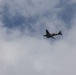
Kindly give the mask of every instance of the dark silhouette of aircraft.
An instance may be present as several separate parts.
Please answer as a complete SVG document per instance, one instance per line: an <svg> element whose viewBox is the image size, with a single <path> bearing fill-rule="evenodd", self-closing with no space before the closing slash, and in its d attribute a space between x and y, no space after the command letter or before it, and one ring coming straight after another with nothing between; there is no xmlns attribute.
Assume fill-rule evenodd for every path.
<svg viewBox="0 0 76 75"><path fill-rule="evenodd" d="M51 35L47 29L46 30L46 35L43 36L45 37L55 39L53 36L60 35L62 35L62 32L60 31L57 33L51 33Z"/></svg>

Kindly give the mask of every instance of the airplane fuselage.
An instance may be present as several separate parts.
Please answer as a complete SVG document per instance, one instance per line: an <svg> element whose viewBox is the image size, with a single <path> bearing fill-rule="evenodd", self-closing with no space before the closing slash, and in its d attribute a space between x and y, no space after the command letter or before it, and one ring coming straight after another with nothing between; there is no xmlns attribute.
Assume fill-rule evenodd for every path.
<svg viewBox="0 0 76 75"><path fill-rule="evenodd" d="M50 38L51 37L52 38L54 37L50 34L51 35L44 35L45 37Z"/></svg>

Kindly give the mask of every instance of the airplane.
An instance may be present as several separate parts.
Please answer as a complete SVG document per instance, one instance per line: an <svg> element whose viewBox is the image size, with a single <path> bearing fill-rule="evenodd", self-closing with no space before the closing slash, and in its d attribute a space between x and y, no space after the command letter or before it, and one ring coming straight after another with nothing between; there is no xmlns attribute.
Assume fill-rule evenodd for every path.
<svg viewBox="0 0 76 75"><path fill-rule="evenodd" d="M52 36L61 35L62 35L61 29L58 33L51 33L51 35L47 29L46 30L46 35L44 35L44 37L49 38L56 39Z"/></svg>

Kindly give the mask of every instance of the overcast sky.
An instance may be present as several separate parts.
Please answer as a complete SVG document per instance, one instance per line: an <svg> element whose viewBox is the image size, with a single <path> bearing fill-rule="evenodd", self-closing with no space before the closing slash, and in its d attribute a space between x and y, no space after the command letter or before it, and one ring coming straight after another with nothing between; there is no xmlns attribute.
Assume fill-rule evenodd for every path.
<svg viewBox="0 0 76 75"><path fill-rule="evenodd" d="M0 0L0 75L76 75L76 0ZM48 39L42 36L45 34L45 29L48 29L50 33L57 32L60 30L62 30L62 36L54 37L57 39L53 40L54 39Z"/></svg>

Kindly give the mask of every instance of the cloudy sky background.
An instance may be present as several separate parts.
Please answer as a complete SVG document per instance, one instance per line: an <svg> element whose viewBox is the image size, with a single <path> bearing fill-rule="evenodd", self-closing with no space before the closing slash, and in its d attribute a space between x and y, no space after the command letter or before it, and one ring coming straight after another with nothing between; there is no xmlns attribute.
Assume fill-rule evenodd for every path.
<svg viewBox="0 0 76 75"><path fill-rule="evenodd" d="M0 0L0 75L76 75L76 32L76 0ZM53 32L57 32L60 30L62 30L63 36L54 37L56 38L56 40L48 39L47 39L42 36L45 34L45 29L48 29L51 33Z"/></svg>

